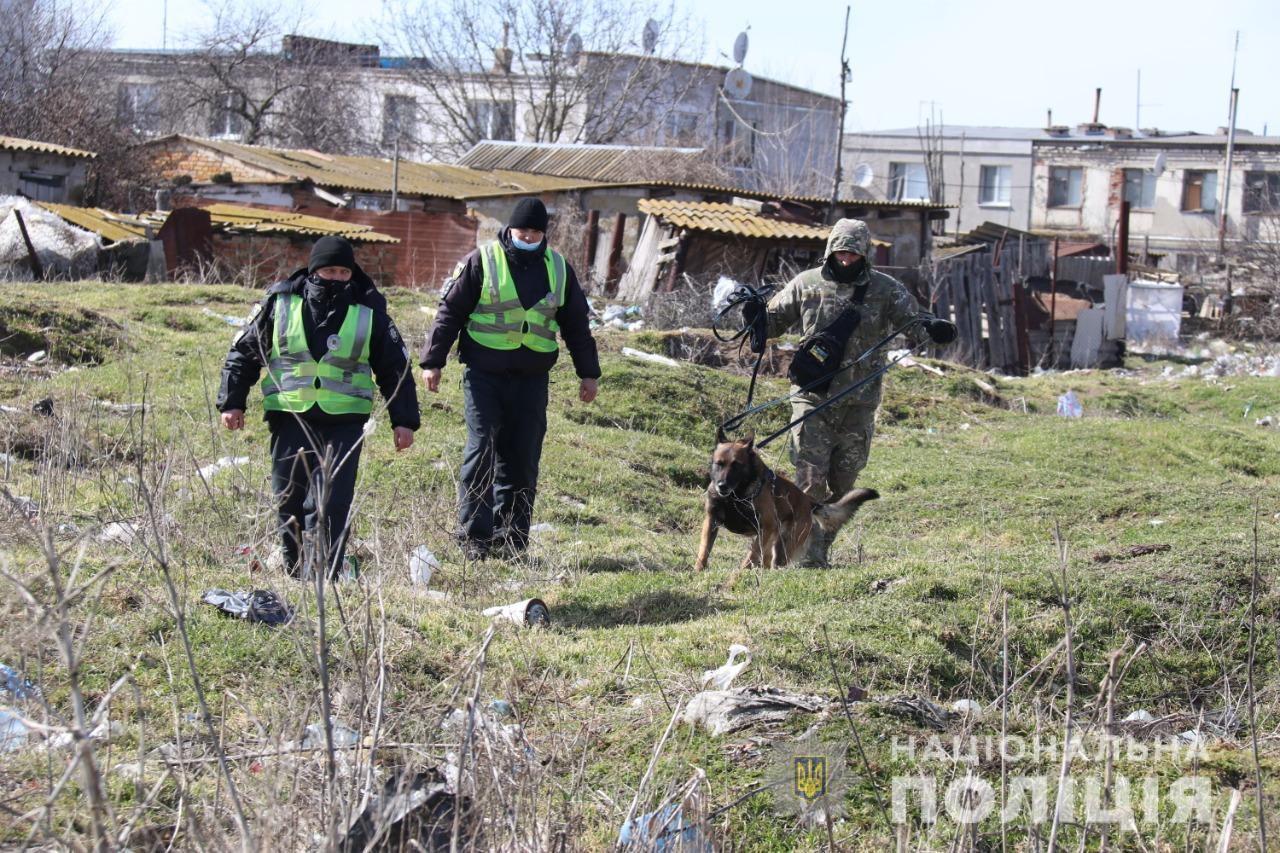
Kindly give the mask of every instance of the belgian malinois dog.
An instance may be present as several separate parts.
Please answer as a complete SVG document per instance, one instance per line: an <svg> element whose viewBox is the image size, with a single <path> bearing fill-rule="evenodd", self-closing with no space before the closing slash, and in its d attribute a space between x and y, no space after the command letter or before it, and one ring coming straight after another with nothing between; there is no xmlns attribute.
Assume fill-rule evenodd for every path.
<svg viewBox="0 0 1280 853"><path fill-rule="evenodd" d="M854 489L832 503L817 503L784 476L770 469L754 447L754 436L730 441L720 427L710 466L710 482L706 492L705 513L695 571L704 571L720 526L735 533L752 537L751 548L740 569L760 564L767 568L786 565L790 560L803 553L815 522L826 533L833 535L850 519L864 502L879 498L878 491L864 488Z"/></svg>

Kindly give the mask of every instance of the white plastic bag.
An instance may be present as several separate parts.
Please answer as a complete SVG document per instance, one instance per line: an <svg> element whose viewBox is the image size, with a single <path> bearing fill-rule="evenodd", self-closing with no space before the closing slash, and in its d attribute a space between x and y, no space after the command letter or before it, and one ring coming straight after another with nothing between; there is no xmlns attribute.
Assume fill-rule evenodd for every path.
<svg viewBox="0 0 1280 853"><path fill-rule="evenodd" d="M419 545L411 553L409 559L409 570L411 582L416 585L429 586L434 571L440 567L439 561L426 545Z"/></svg>
<svg viewBox="0 0 1280 853"><path fill-rule="evenodd" d="M1070 390L1058 398L1057 407L1057 414L1061 416L1073 418L1082 418L1083 410L1079 399L1073 390Z"/></svg>

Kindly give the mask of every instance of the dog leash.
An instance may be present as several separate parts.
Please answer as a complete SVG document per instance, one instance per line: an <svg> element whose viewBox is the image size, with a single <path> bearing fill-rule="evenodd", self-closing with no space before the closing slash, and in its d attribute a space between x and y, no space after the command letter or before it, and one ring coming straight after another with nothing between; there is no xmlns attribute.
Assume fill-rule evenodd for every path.
<svg viewBox="0 0 1280 853"><path fill-rule="evenodd" d="M723 343L739 342L739 358L744 347L749 347L756 357L752 370L747 397L746 406L752 405L758 374L767 349L768 329L767 304L774 287L767 285L759 289L740 283L732 292L723 307L713 316L711 328L715 337ZM747 303L756 303L757 312L753 321L749 323L744 320L740 328L729 337L724 337L720 332L720 322L732 309Z"/></svg>
<svg viewBox="0 0 1280 853"><path fill-rule="evenodd" d="M853 361L819 377L794 391L758 405L751 405L751 398L749 393L746 409L724 421L721 426L726 433L733 431L748 418L758 413L791 400L798 396L867 360L897 337L923 321L918 315L902 325L868 348ZM892 367L903 359L921 350L928 342L921 342L912 347L900 356L879 368L871 374L831 395L820 404L765 438L756 442L756 446L764 446L796 425L883 375Z"/></svg>

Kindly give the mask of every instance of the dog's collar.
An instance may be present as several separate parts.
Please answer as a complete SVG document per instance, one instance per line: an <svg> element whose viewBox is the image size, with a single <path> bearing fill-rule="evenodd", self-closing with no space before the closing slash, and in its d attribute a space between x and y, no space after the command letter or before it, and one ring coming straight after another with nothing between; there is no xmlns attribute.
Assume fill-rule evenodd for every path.
<svg viewBox="0 0 1280 853"><path fill-rule="evenodd" d="M747 502L753 501L759 496L766 486L774 480L775 474L771 469L765 466L763 476L760 477L751 492L747 495L739 497L734 495L735 498Z"/></svg>

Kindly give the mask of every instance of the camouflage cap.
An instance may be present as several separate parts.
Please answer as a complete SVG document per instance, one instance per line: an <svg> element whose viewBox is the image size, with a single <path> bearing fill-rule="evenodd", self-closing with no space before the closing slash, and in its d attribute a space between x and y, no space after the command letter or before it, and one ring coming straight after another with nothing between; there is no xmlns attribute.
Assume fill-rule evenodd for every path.
<svg viewBox="0 0 1280 853"><path fill-rule="evenodd" d="M844 251L855 252L869 259L871 253L872 237L869 229L865 221L854 219L840 219L833 226L826 245L825 257L829 257L833 253L837 251Z"/></svg>

